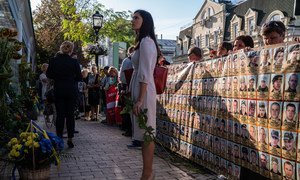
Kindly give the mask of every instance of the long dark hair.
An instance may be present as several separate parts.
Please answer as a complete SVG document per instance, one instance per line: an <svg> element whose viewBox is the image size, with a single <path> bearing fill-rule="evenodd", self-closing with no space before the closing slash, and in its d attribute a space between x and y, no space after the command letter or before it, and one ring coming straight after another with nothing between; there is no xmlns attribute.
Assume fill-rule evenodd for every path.
<svg viewBox="0 0 300 180"><path fill-rule="evenodd" d="M143 38L149 36L154 42L156 46L157 50L157 52L158 56L160 52L156 38L154 30L154 22L152 17L150 13L144 10L139 10L141 9L137 10L133 13L139 13L143 20L139 33L138 32L135 40L136 46L135 44L135 49L139 49L140 43Z"/></svg>

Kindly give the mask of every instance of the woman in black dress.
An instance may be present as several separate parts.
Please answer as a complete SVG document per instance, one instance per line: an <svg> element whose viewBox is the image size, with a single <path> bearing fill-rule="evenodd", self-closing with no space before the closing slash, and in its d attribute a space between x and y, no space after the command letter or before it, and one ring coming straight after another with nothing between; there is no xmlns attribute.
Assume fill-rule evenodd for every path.
<svg viewBox="0 0 300 180"><path fill-rule="evenodd" d="M77 60L72 58L71 55L73 51L74 45L72 42L66 41L61 44L60 49L60 53L55 57L49 61L49 66L46 74L48 78L54 79L54 86L55 104L57 112L56 128L56 132L57 136L62 138L63 135L64 123L66 119L66 123L68 135L68 139L67 143L70 148L73 148L74 146L72 139L74 136L74 129L75 125L74 116L75 107L78 94L78 81L80 81L82 77L81 74L80 66Z"/></svg>

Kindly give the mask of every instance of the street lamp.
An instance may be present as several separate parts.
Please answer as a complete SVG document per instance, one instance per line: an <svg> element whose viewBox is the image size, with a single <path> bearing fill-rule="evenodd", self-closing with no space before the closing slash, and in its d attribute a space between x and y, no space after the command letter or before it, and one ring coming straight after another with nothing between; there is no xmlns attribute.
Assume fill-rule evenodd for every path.
<svg viewBox="0 0 300 180"><path fill-rule="evenodd" d="M98 42L98 35L99 31L102 27L103 21L103 15L100 14L99 11L96 11L96 13L92 15L93 28L95 32L96 38L96 45ZM98 56L96 53L95 58L95 60L97 68L98 68Z"/></svg>

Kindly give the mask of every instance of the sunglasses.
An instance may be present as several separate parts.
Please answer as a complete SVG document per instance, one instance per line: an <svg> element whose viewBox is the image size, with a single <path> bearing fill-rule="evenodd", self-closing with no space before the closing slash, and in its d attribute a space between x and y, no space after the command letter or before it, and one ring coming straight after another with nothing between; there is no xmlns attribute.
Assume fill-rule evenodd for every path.
<svg viewBox="0 0 300 180"><path fill-rule="evenodd" d="M276 27L280 27L280 25L275 21L270 21L266 23L262 26L264 27L268 27L272 28Z"/></svg>

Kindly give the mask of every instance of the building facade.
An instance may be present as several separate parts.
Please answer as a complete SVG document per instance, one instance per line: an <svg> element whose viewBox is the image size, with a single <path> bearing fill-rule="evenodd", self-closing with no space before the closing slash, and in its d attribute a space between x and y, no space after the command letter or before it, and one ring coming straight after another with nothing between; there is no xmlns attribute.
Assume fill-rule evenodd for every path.
<svg viewBox="0 0 300 180"><path fill-rule="evenodd" d="M165 58L169 63L173 63L173 58L175 54L176 48L176 42L175 40L163 39L162 40L162 35L160 39L157 39L158 46L160 47L160 50L163 55Z"/></svg>
<svg viewBox="0 0 300 180"><path fill-rule="evenodd" d="M12 28L17 30L18 34L17 39L22 42L25 46L22 50L21 54L25 55L26 59L27 62L32 64L32 67L35 68L35 63L36 65L35 58L35 39L33 26L31 6L30 5L30 0L0 0L0 27Z"/></svg>
<svg viewBox="0 0 300 180"><path fill-rule="evenodd" d="M0 28L10 28L15 29L18 33L16 39L21 42L23 42L23 48L19 52L23 57L19 60L15 61L11 61L11 65L14 75L11 80L13 85L18 91L18 65L22 60L26 62L31 65L32 70L35 71L36 69L36 49L34 31L33 26L32 13L31 9L30 0L0 0Z"/></svg>
<svg viewBox="0 0 300 180"><path fill-rule="evenodd" d="M254 40L256 47L262 45L262 40L260 33L261 28L264 23L273 20L280 20L287 26L286 41L290 41L294 37L300 35L300 17L297 13L296 8L296 0L272 0L268 1L254 0L249 0L243 1L237 4L232 4L231 1L225 0L205 0L205 1L193 20L193 24L189 27L181 31L177 40L177 53L174 62L179 63L183 61L187 61L187 49L193 46L199 47L203 50L205 58L207 57L210 49L216 50L219 43L224 41L233 42L236 37L240 35L251 35Z"/></svg>

